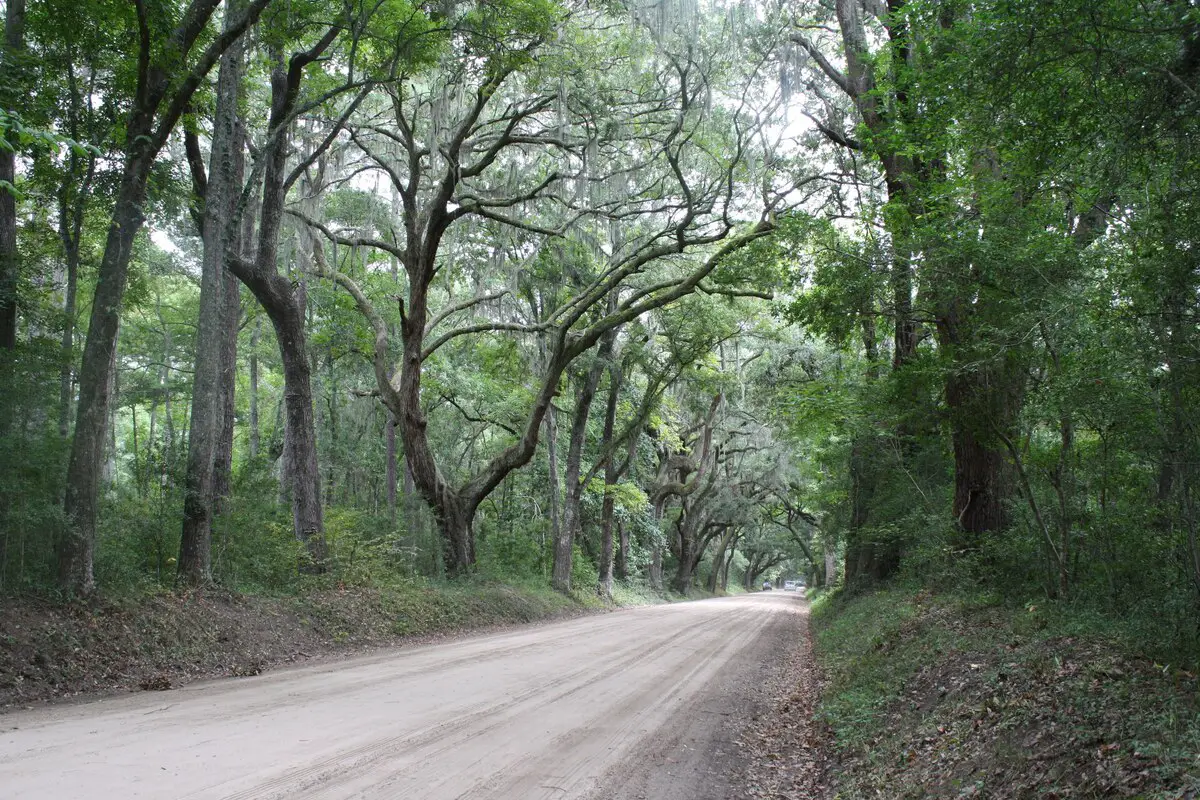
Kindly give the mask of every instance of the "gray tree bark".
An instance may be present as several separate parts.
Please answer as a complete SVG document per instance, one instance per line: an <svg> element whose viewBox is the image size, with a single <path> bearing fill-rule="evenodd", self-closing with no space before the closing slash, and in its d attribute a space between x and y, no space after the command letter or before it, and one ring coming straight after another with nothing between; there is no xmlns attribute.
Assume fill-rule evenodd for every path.
<svg viewBox="0 0 1200 800"><path fill-rule="evenodd" d="M220 381L222 392L222 426L214 457L213 504L214 517L219 516L225 509L228 500L232 495L232 473L236 407L236 387L238 336L241 320L240 283L231 272L226 271L224 295L225 302L221 349Z"/></svg>
<svg viewBox="0 0 1200 800"><path fill-rule="evenodd" d="M294 534L305 545L308 561L302 566L309 571L322 571L327 563L311 382L311 367L308 359L304 292L294 290L291 281L277 270L277 260L285 200L291 181L286 168L289 154L291 116L296 107L305 68L319 58L331 46L343 29L332 25L309 50L296 53L285 61L281 52L272 53L272 102L268 127L269 143L259 155L265 162L256 250L253 259L231 258L230 269L249 288L272 321L281 357L285 384L284 401L286 416L284 466L290 481Z"/></svg>
<svg viewBox="0 0 1200 800"><path fill-rule="evenodd" d="M594 362L581 377L574 407L564 479L566 489L563 506L563 521L554 544L554 556L552 574L552 586L559 591L570 592L574 542L581 525L580 510L583 487L580 481L583 450L586 440L586 429L591 406L604 366L604 362L611 350L611 341L606 337Z"/></svg>
<svg viewBox="0 0 1200 800"><path fill-rule="evenodd" d="M602 503L600 526L601 530L601 546L599 570L598 593L605 598L612 598L614 549L613 544L613 527L614 505L613 488L617 484L619 476L613 457L613 448L609 447L606 451L603 467L605 475L605 491ZM619 393L622 385L623 367L613 358L610 368L610 384L606 407L602 439L602 443L607 446L613 439Z"/></svg>
<svg viewBox="0 0 1200 800"><path fill-rule="evenodd" d="M386 482L387 504L390 522L394 525L396 521L397 487L398 479L396 437L396 420L389 410L385 424L386 456Z"/></svg>
<svg viewBox="0 0 1200 800"><path fill-rule="evenodd" d="M196 193L203 202L201 229L203 251L200 300L195 355L193 393L189 432L182 531L177 569L179 580L195 585L211 581L211 542L217 483L229 481L216 478L217 468L228 471L231 452L222 448L227 413L232 424L233 365L229 361L231 347L228 333L232 330L232 351L236 355L237 306L237 283L227 280L226 253L238 250L236 226L231 221L236 212L244 173L243 142L238 119L238 98L242 77L242 48L240 40L223 53L218 75L216 105L207 181L197 153L191 158ZM226 18L227 27L233 21L232 14Z"/></svg>
<svg viewBox="0 0 1200 800"><path fill-rule="evenodd" d="M556 410L552 405L547 411L545 419L547 452L548 458L548 507L550 540L552 544L558 541L561 522L560 518L561 492L559 469L557 453L557 425Z"/></svg>

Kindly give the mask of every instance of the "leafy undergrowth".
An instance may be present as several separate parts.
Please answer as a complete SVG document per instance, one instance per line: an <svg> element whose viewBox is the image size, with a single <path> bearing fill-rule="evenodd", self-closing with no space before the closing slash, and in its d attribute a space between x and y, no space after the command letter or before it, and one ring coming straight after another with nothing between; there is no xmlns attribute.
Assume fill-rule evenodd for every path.
<svg viewBox="0 0 1200 800"><path fill-rule="evenodd" d="M1035 606L1014 609L979 598L890 590L851 599L821 599L814 613L817 658L827 682L817 717L830 728L833 785L828 798L1192 798L1200 787L1200 707L1196 674L1141 657L1123 640L1070 624L1069 613Z"/></svg>
<svg viewBox="0 0 1200 800"><path fill-rule="evenodd" d="M594 613L620 606L662 602L667 599L647 590L618 586L610 604L588 591L568 596L541 586L472 581L459 584L401 584L382 587L325 587L287 597L248 596L217 589L162 593L118 600L99 598L86 603L56 604L35 600L0 599L0 708L49 699L136 689L167 689L201 678L254 675L269 668L328 654L352 652L369 647L423 641L458 633Z"/></svg>

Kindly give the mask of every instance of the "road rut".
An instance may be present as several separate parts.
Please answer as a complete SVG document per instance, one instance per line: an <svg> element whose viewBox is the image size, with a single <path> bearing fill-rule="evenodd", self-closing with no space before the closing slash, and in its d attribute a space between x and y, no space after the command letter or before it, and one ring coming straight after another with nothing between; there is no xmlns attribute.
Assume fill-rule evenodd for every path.
<svg viewBox="0 0 1200 800"><path fill-rule="evenodd" d="M293 668L250 678L196 684L168 693L149 693L0 716L0 795L6 798L158 799L216 800L437 798L449 800L671 797L718 800L735 796L721 774L732 762L731 721L748 709L746 697L784 639L796 630L801 600L796 595L767 594L635 609L437 645L388 650L341 662Z"/></svg>

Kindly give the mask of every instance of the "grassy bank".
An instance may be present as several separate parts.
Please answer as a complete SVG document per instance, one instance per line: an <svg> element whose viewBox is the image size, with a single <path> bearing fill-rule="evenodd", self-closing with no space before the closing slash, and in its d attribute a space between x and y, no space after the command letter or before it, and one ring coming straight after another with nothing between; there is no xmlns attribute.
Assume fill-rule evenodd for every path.
<svg viewBox="0 0 1200 800"><path fill-rule="evenodd" d="M835 786L830 796L906 798L978 797L999 798L1190 798L1200 786L1200 710L1196 673L1159 660L1129 629L1061 607L1005 604L989 596L892 589L853 598L826 595L815 600L813 616L817 656L826 680L818 715L830 728Z"/></svg>
<svg viewBox="0 0 1200 800"><path fill-rule="evenodd" d="M275 666L372 647L426 641L447 635L600 612L618 607L663 602L666 597L635 586L617 586L612 603L603 601L591 590L565 595L537 583L514 585L488 581L442 582L416 581L352 587L318 580L287 594L268 596L213 590L150 593L67 604L16 598L0 599L0 708L50 699L137 689L168 689L201 678L253 675Z"/></svg>

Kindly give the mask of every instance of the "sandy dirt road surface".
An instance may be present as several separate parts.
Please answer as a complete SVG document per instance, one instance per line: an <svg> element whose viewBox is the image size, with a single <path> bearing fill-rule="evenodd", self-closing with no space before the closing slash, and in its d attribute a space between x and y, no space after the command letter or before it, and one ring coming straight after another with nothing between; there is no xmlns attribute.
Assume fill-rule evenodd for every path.
<svg viewBox="0 0 1200 800"><path fill-rule="evenodd" d="M796 632L804 601L794 593L772 593L634 609L435 645L387 650L347 660L288 669L255 677L194 684L171 692L152 692L0 715L0 798L123 800L138 798L204 800L477 798L623 800L727 800L738 797L736 732L739 718L754 713L755 694L778 653Z"/></svg>

